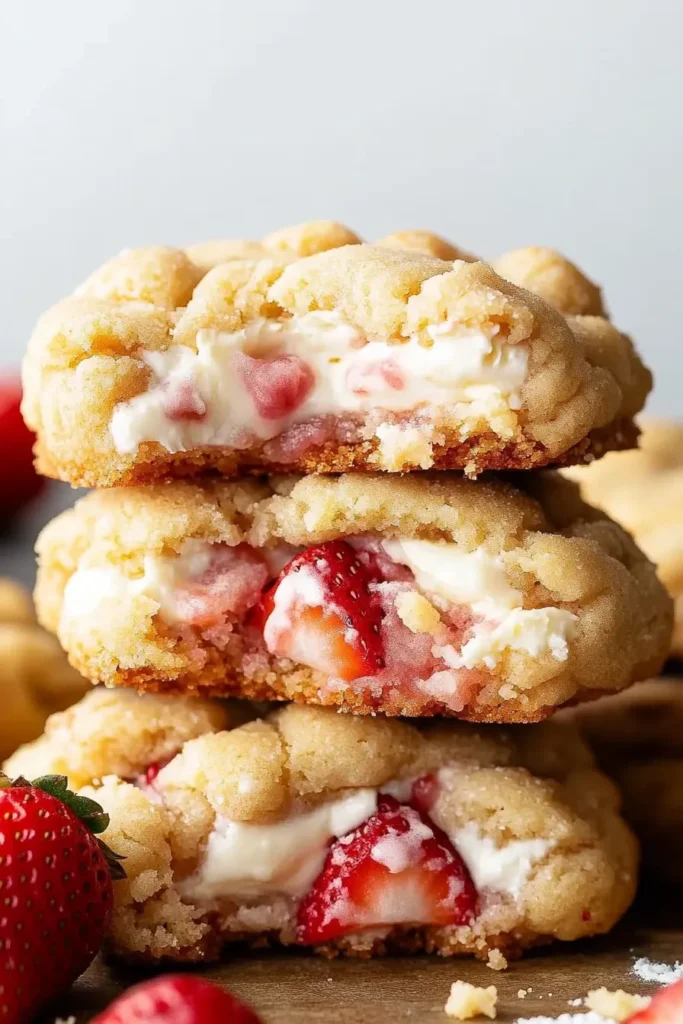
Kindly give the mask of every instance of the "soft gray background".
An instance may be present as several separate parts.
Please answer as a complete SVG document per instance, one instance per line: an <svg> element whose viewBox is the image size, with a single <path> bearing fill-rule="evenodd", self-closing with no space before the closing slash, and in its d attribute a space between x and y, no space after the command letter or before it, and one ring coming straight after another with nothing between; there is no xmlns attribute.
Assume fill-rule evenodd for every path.
<svg viewBox="0 0 683 1024"><path fill-rule="evenodd" d="M156 242L183 244L210 237L253 237L277 226L321 216L342 219L369 238L400 228L427 226L486 256L530 242L557 245L604 285L617 324L634 334L659 377L652 408L669 413L681 411L678 301L681 290L683 123L682 3L678 0L321 0L17 0L0 0L0 69L4 107L0 167L3 305L0 362L18 361L35 316L121 247Z"/></svg>

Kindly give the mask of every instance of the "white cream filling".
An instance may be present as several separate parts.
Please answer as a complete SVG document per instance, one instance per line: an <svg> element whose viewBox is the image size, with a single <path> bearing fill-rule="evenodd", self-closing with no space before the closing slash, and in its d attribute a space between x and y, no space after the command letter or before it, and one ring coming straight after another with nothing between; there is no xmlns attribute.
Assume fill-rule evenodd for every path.
<svg viewBox="0 0 683 1024"><path fill-rule="evenodd" d="M465 862L478 892L487 891L505 893L517 900L520 895L535 863L542 859L553 845L547 839L515 840L497 847L489 837L482 835L474 821L450 834L451 840Z"/></svg>
<svg viewBox="0 0 683 1024"><path fill-rule="evenodd" d="M507 651L521 651L536 658L548 653L557 661L566 661L569 651L568 644L576 630L577 616L567 610L551 607L536 609L522 609L523 595L509 583L502 556L492 554L481 547L469 552L461 550L455 543L408 539L382 540L383 548L394 561L407 566L413 572L418 588L444 608L451 604L468 606L480 621L475 623L471 637L459 651L449 645L435 646L434 654L443 658L451 668L474 668L480 666L493 670Z"/></svg>
<svg viewBox="0 0 683 1024"><path fill-rule="evenodd" d="M336 801L324 804L312 810L269 825L261 825L218 817L208 839L202 863L196 873L182 884L182 894L192 900L208 900L219 897L249 898L272 893L301 897L308 891L322 869L331 839L340 837L356 828L375 813L377 802L376 790L364 789Z"/></svg>
<svg viewBox="0 0 683 1024"><path fill-rule="evenodd" d="M323 867L331 840L340 838L357 828L376 812L378 792L373 789L362 789L340 799L271 824L261 825L218 817L208 839L202 859L195 873L180 885L182 895L187 899L200 902L220 898L250 899L275 894L301 898L309 891ZM478 892L491 891L518 899L535 865L552 847L552 842L542 838L504 843L498 847L489 837L482 835L474 821L458 829L451 829L436 815L435 823L444 830L467 866ZM410 831L408 844L401 844L402 836L389 836L377 843L370 856L396 874L416 862L418 841L429 837L430 829L418 820ZM411 779L389 782L381 790L406 801L412 785ZM437 775L445 784L452 785L451 769L445 767Z"/></svg>
<svg viewBox="0 0 683 1024"><path fill-rule="evenodd" d="M319 416L370 412L379 409L398 413L411 411L423 406L448 407L463 424L481 419L500 432L509 434L517 421L512 411L521 408L521 389L527 377L528 352L524 346L511 345L498 335L498 325L475 329L449 321L427 329L433 343L429 347L412 335L405 343L389 345L379 341L368 342L336 312L317 311L282 321L260 319L233 333L204 329L196 333L197 350L176 344L161 352L145 351L141 357L153 373L149 390L115 407L110 427L116 451L132 454L142 442L155 441L174 454L202 445L231 445L245 431L264 441L279 435L291 425ZM314 385L302 404L291 414L275 420L262 418L242 382L236 363L237 352L261 359L287 353L301 358L314 373ZM202 420L171 420L166 414L167 389L190 381L207 410ZM404 385L394 388L377 367L389 362L397 368Z"/></svg>
<svg viewBox="0 0 683 1024"><path fill-rule="evenodd" d="M200 576L210 565L212 554L212 544L196 539L188 539L183 544L179 554L166 556L146 555L144 559L144 573L136 578L128 576L118 567L80 567L69 579L65 587L61 616L62 622L66 622L106 614L112 605L126 604L140 595L148 599L156 606L151 613L161 612L168 622L179 621L176 602L177 586L183 582Z"/></svg>

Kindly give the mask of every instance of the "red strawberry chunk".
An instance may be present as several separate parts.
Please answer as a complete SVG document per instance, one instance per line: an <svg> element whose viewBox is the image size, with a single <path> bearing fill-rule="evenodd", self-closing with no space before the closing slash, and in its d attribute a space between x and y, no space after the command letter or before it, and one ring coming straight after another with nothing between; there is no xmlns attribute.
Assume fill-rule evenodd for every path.
<svg viewBox="0 0 683 1024"><path fill-rule="evenodd" d="M653 996L650 1004L632 1015L627 1019L626 1024L683 1024L683 979L662 989Z"/></svg>
<svg viewBox="0 0 683 1024"><path fill-rule="evenodd" d="M271 653L299 661L336 678L348 680L375 675L385 666L381 628L383 612L378 596L371 587L382 579L373 565L361 561L351 545L343 541L332 541L309 549L293 558L285 567L271 589L266 593L254 617L254 623L262 624L266 646Z"/></svg>
<svg viewBox="0 0 683 1024"><path fill-rule="evenodd" d="M203 631L212 631L214 642L220 642L221 631L227 634L231 633L233 621L241 620L246 614L261 598L262 590L269 578L269 572L264 559L260 553L245 543L233 547L217 543L213 546L211 562L208 567L201 575L178 586L174 593L176 614L183 623Z"/></svg>
<svg viewBox="0 0 683 1024"><path fill-rule="evenodd" d="M198 391L195 383L190 377L182 380L167 384L164 388L163 408L166 416L172 420L202 420L206 414L206 405Z"/></svg>
<svg viewBox="0 0 683 1024"><path fill-rule="evenodd" d="M304 402L314 384L314 372L305 362L295 355L280 355L270 359L254 358L243 353L237 353L236 358L238 371L244 385L254 404L259 415L265 420L276 420L291 414Z"/></svg>
<svg viewBox="0 0 683 1024"><path fill-rule="evenodd" d="M325 864L312 889L299 906L297 936L299 942L306 944L326 943L351 932L396 924L444 926L470 924L476 913L477 895L466 866L446 835L424 814L413 807L400 804L393 796L381 795L377 812L357 829L337 841L330 849Z"/></svg>
<svg viewBox="0 0 683 1024"><path fill-rule="evenodd" d="M242 1003L229 992L210 982L188 974L157 977L132 987L116 1000L101 1014L94 1019L93 1024L261 1024L261 1020L251 1008Z"/></svg>
<svg viewBox="0 0 683 1024"><path fill-rule="evenodd" d="M355 365L350 367L346 377L346 385L353 394L363 397L373 392L380 393L390 390L403 390L405 383L404 375L399 366L391 359L378 362Z"/></svg>
<svg viewBox="0 0 683 1024"><path fill-rule="evenodd" d="M428 814L438 799L440 788L439 780L432 773L417 779L413 785L410 804L414 807L421 813Z"/></svg>

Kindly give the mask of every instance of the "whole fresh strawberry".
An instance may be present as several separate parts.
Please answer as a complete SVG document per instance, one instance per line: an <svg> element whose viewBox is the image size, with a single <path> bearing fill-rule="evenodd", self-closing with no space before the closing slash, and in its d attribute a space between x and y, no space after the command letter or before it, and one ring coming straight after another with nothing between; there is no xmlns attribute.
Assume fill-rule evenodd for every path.
<svg viewBox="0 0 683 1024"><path fill-rule="evenodd" d="M260 1019L253 1010L239 1001L228 992L200 978L190 975L166 975L147 981L132 988L112 1003L92 1024L261 1024Z"/></svg>
<svg viewBox="0 0 683 1024"><path fill-rule="evenodd" d="M22 394L20 382L15 377L0 378L0 469L2 482L0 484L0 522L10 519L23 505L40 492L45 482L36 472L33 463L33 446L35 437L25 424L22 418L20 408Z"/></svg>
<svg viewBox="0 0 683 1024"><path fill-rule="evenodd" d="M37 1013L68 989L97 954L110 918L113 899L112 878L124 877L117 857L94 835L105 830L110 820L97 802L70 792L64 776L47 776L30 783L22 778L12 781L0 773L0 1019L6 1024L23 1024L34 1019Z"/></svg>
<svg viewBox="0 0 683 1024"><path fill-rule="evenodd" d="M683 979L673 984L663 988L653 996L649 1005L638 1011L629 1017L626 1024L683 1024Z"/></svg>

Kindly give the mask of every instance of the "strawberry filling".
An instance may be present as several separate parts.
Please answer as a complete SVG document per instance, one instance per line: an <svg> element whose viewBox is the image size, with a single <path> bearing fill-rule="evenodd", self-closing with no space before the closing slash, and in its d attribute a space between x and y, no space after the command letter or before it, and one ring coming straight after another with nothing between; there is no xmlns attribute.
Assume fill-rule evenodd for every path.
<svg viewBox="0 0 683 1024"><path fill-rule="evenodd" d="M258 551L246 544L241 544L234 547L223 545L213 545L211 559L207 568L198 576L179 585L175 592L175 605L177 617L186 625L195 628L208 640L220 648L225 645L235 626L261 598L262 591L269 577L269 571L265 559Z"/></svg>
<svg viewBox="0 0 683 1024"><path fill-rule="evenodd" d="M199 393L194 382L190 377L168 383L164 387L164 402L163 406L165 414L171 421L194 420L202 420L206 414L206 405Z"/></svg>
<svg viewBox="0 0 683 1024"><path fill-rule="evenodd" d="M314 385L314 373L305 362L295 355L279 355L270 359L255 358L242 353L236 353L238 371L245 388L252 400L259 416L266 420L276 420L292 414L302 405Z"/></svg>
<svg viewBox="0 0 683 1024"><path fill-rule="evenodd" d="M298 907L297 938L303 944L324 943L363 929L401 925L457 926L470 924L476 915L477 894L466 866L446 835L420 810L386 794L379 796L377 812L358 828L338 840L331 846L322 870L310 891Z"/></svg>
<svg viewBox="0 0 683 1024"><path fill-rule="evenodd" d="M294 548L255 549L244 543L233 547L222 544L210 545L206 561L193 574L176 585L173 597L174 629L189 648L198 635L223 651L234 635L242 636L245 659L262 652L305 665L326 675L320 690L350 685L364 693L365 699L380 707L388 689L431 707L446 706L459 712L485 682L480 671L450 667L441 655L444 648L458 650L471 634L474 621L470 610L463 607L434 607L421 596L411 571L388 556L379 538L367 535L326 542L291 556ZM401 611L419 598L430 614L430 628L421 628ZM197 659L198 670L205 663Z"/></svg>

